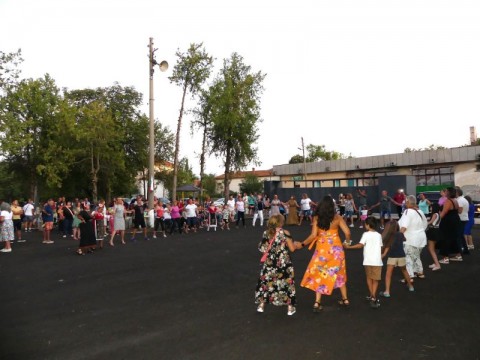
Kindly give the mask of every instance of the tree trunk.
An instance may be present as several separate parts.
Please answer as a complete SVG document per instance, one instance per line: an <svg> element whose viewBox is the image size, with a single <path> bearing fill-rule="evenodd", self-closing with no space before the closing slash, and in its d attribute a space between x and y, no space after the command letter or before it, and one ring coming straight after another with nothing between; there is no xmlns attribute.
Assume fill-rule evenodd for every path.
<svg viewBox="0 0 480 360"><path fill-rule="evenodd" d="M174 161L174 169L172 189L172 200L176 200L177 198L176 193L177 183L178 165L178 161L180 142L180 137L181 125L184 109L184 103L187 90L187 83L185 83L183 90L181 105L177 127L176 138L175 148Z"/></svg>
<svg viewBox="0 0 480 360"><path fill-rule="evenodd" d="M206 137L206 126L205 124L202 141L202 145L201 149L202 149L200 157L200 199L203 200L203 179L204 175L205 157ZM213 194L209 194L210 196Z"/></svg>
<svg viewBox="0 0 480 360"><path fill-rule="evenodd" d="M231 150L227 148L226 155L225 167L224 182L224 193L225 203L229 197L230 190L229 189L229 184L230 180L229 177L231 162Z"/></svg>
<svg viewBox="0 0 480 360"><path fill-rule="evenodd" d="M99 160L98 155L96 159L95 158L93 146L92 145L91 154L91 163L92 183L92 199L95 204L98 200L98 191L97 187L98 179L99 164ZM95 161L97 164L97 168L95 168Z"/></svg>

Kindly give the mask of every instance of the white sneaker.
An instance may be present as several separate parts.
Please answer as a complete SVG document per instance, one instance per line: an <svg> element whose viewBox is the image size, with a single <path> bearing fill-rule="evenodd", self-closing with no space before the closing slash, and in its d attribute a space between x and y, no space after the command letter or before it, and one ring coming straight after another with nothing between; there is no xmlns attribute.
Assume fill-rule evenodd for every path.
<svg viewBox="0 0 480 360"><path fill-rule="evenodd" d="M296 308L293 306L289 305L288 308L287 315L290 316L296 313Z"/></svg>
<svg viewBox="0 0 480 360"><path fill-rule="evenodd" d="M8 249L4 248L0 250L0 252L7 253L13 252L12 251L12 249L10 248Z"/></svg>
<svg viewBox="0 0 480 360"><path fill-rule="evenodd" d="M264 312L264 303L260 303L257 308L257 312L262 313Z"/></svg>
<svg viewBox="0 0 480 360"><path fill-rule="evenodd" d="M352 224L350 224L349 227L353 228L355 226Z"/></svg>
<svg viewBox="0 0 480 360"><path fill-rule="evenodd" d="M163 234L163 237L166 238L167 237L166 234Z"/></svg>
<svg viewBox="0 0 480 360"><path fill-rule="evenodd" d="M151 237L155 239L158 237L155 235L155 234Z"/></svg>

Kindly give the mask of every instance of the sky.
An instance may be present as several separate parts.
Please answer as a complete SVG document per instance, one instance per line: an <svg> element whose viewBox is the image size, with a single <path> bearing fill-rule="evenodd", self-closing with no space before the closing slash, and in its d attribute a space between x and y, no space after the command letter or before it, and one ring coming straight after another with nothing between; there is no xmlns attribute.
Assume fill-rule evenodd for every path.
<svg viewBox="0 0 480 360"><path fill-rule="evenodd" d="M266 74L261 102L261 120L259 124L258 157L261 165L250 164L246 169L269 169L275 165L286 164L293 155L301 154L302 136L305 144L323 145L329 150L356 157L401 153L407 148L425 148L431 145L453 147L469 144L471 126L480 127L480 107L480 0L435 1L343 0L252 1L232 2L212 0L197 1L127 0L0 0L0 51L11 52L21 48L24 59L22 77L40 78L48 72L60 88L79 89L111 86L116 82L123 86L132 86L144 95L143 111L148 114L149 84L148 43L151 36L154 40L157 61L167 60L171 67L165 72L156 71L154 75L155 119L176 132L182 90L167 80L176 61L175 51L186 51L190 44L203 42L206 51L216 59L211 81L221 67L224 59L236 51L252 69ZM200 138L190 134L190 118L187 114L183 120L179 155L188 157L195 173L199 174ZM223 174L222 160L211 157L207 160L206 173ZM187 106L192 107L196 104L190 100Z"/></svg>

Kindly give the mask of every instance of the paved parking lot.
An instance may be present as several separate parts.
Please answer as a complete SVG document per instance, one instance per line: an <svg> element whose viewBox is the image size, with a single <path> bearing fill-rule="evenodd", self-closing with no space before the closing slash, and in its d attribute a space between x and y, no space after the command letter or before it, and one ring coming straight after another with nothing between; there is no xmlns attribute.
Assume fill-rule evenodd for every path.
<svg viewBox="0 0 480 360"><path fill-rule="evenodd" d="M298 308L295 316L287 317L285 307L267 306L265 313L258 315L253 301L261 254L256 250L262 229L249 226L229 231L204 231L109 247L86 256L75 255L75 240L57 238L54 245L42 245L40 233L27 233L27 243L13 245L14 252L0 256L2 318L0 355L2 359L306 359L480 359L480 353L478 325L480 321L480 250L475 250L463 262L446 265L438 272L426 271L427 279L415 281L415 293L409 293L399 281L401 275L396 271L390 299L383 300L378 310L371 309L363 298L367 294L362 263L362 250L347 251L348 285L351 307L345 310L337 305L338 293L323 299L324 311L316 315L311 310L315 294L298 286L312 253L305 249L293 254L296 275ZM303 240L308 234L310 226L289 227L294 239ZM356 227L353 231L354 243L360 239L361 230ZM480 229L475 226L474 237L478 249ZM431 263L424 253L424 266Z"/></svg>

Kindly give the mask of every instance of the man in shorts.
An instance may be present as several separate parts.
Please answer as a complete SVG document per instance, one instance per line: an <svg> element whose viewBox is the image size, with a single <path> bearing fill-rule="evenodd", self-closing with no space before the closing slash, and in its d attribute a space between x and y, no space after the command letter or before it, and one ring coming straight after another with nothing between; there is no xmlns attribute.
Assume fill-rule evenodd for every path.
<svg viewBox="0 0 480 360"><path fill-rule="evenodd" d="M309 218L311 224L312 220L312 215L311 204L313 203L306 193L302 193L302 198L300 202L301 210L300 215L299 226L301 225L304 217Z"/></svg>
<svg viewBox="0 0 480 360"><path fill-rule="evenodd" d="M33 220L34 212L33 200L32 199L28 199L27 205L26 203L23 208L24 216L25 228L25 232L30 232L32 229Z"/></svg>

